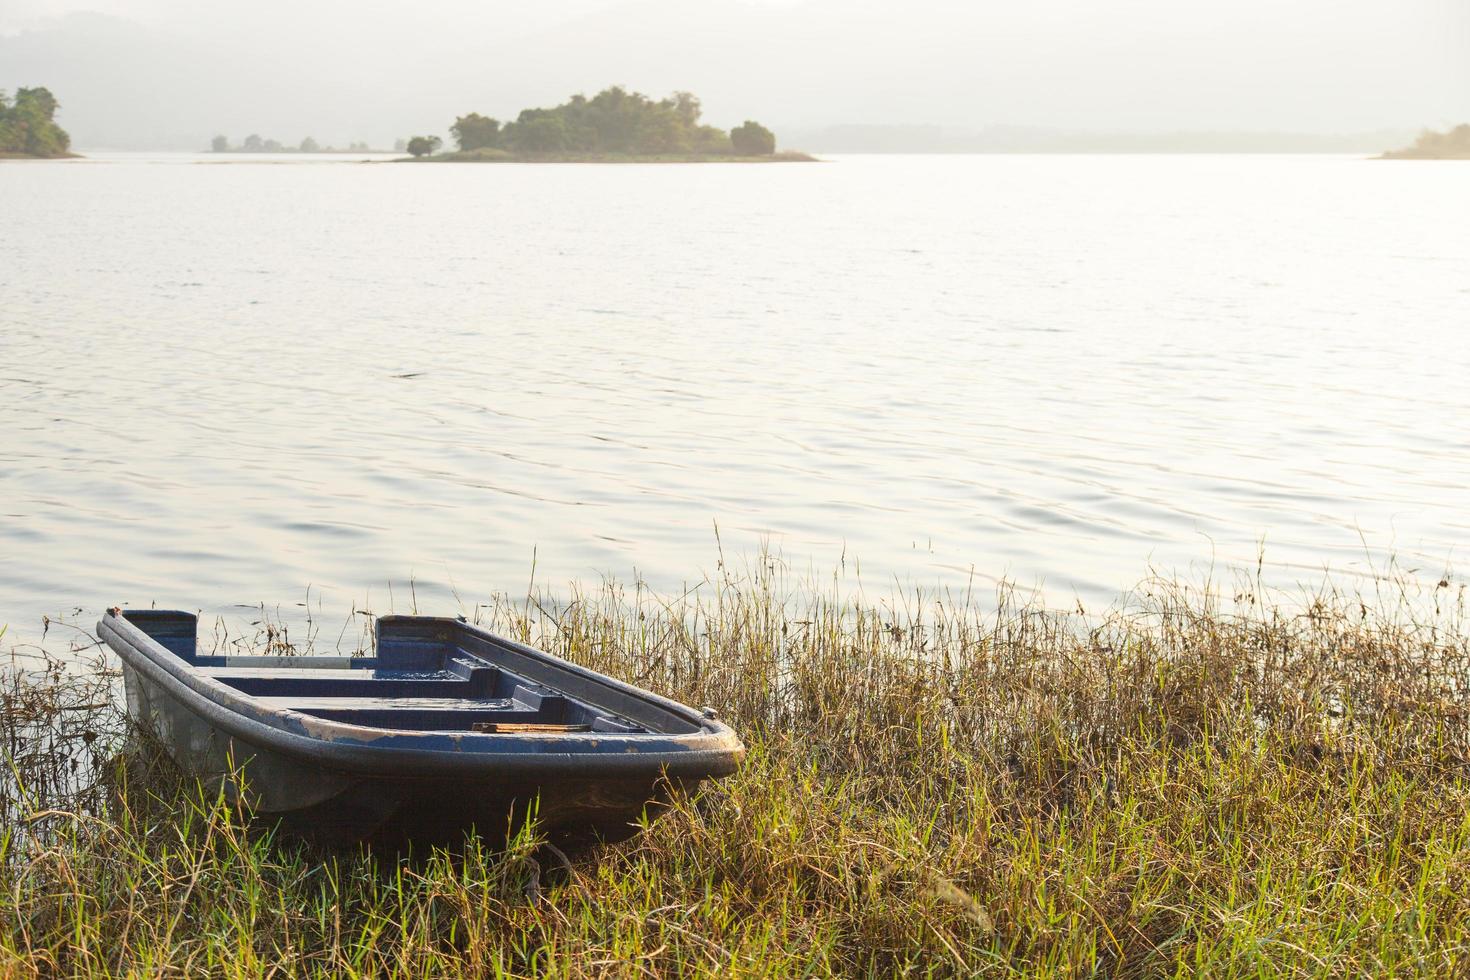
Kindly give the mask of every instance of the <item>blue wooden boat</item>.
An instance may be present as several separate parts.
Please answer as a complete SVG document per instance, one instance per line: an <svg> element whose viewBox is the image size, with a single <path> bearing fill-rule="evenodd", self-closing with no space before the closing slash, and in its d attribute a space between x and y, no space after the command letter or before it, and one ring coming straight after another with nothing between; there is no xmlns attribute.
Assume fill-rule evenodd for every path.
<svg viewBox="0 0 1470 980"><path fill-rule="evenodd" d="M644 812L655 812L673 784L687 787L734 772L745 751L736 734L710 711L690 708L455 619L387 615L376 621L375 656L354 657L208 656L196 648L197 617L187 612L112 609L98 622L98 636L121 658L129 708L188 772L224 783L257 813L278 816L294 832L319 840L453 840L472 827L487 835L504 834L534 809L542 830L564 842L629 837Z"/></svg>

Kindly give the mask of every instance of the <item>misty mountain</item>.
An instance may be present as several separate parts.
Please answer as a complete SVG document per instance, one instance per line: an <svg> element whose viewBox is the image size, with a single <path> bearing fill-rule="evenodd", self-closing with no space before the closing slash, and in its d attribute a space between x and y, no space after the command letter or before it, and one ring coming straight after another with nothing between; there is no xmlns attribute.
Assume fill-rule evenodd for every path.
<svg viewBox="0 0 1470 980"><path fill-rule="evenodd" d="M25 0L24 16L0 9L0 88L46 84L62 102L59 118L79 148L200 149L218 132L237 140L254 131L293 143L310 134L322 143L384 145L415 132L444 135L455 116L474 111L506 119L525 106L554 106L571 94L619 84L656 96L687 89L701 95L709 123L726 128L752 118L773 127L784 144L812 149L878 148L835 126L912 126L917 149L970 149L1092 146L1100 133L1189 134L1186 143L1206 148L1239 139L1208 134L1355 133L1451 125L1470 116L1470 6L1456 0L1413 0L1391 5L1369 0L1245 0L1209 11L1167 0L1039 0L1034 4L982 5L954 0L914 0L901 6L869 0L748 0L696 5L676 0L552 0L523 9L463 0L432 0L362 9L275 0L229 0L203 5L176 0L104 0L108 14L78 9L94 0ZM1137 136L1118 145L1175 145L1172 137ZM1248 145L1281 145L1250 136Z"/></svg>

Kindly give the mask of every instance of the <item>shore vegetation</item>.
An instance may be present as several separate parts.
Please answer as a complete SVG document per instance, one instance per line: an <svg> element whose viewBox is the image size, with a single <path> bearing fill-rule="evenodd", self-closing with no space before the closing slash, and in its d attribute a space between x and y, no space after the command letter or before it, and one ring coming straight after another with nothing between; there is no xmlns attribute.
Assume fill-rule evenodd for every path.
<svg viewBox="0 0 1470 980"><path fill-rule="evenodd" d="M437 136L416 136L409 139L406 145L406 150L415 158L431 155L442 145L442 139Z"/></svg>
<svg viewBox="0 0 1470 980"><path fill-rule="evenodd" d="M1411 146L1383 154L1382 159L1445 159L1470 160L1470 124L1462 124L1444 132L1425 130Z"/></svg>
<svg viewBox="0 0 1470 980"><path fill-rule="evenodd" d="M0 89L0 157L57 158L75 156L70 151L70 135L53 120L60 103L46 87L18 88L13 98Z"/></svg>
<svg viewBox="0 0 1470 980"><path fill-rule="evenodd" d="M567 856L540 843L534 827L494 828L456 848L409 855L311 851L232 808L217 791L175 771L120 714L111 670L17 655L0 692L0 972L7 975L690 976L1463 975L1470 967L1470 649L1462 588L1374 582L1366 594L1328 589L1284 602L1249 580L1221 593L1150 580L1125 604L1103 614L1054 612L1003 589L995 597L906 595L867 601L839 581L794 580L769 558L673 597L613 582L568 594L494 598L462 612L507 634L689 703L715 705L751 750L741 772L671 806L632 841ZM302 650L316 642L267 628L261 645Z"/></svg>

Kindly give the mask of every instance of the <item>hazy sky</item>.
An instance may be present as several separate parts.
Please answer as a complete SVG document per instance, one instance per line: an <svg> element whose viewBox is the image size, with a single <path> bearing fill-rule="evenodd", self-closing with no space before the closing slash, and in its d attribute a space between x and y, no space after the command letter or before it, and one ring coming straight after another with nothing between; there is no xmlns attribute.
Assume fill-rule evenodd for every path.
<svg viewBox="0 0 1470 980"><path fill-rule="evenodd" d="M781 127L911 122L973 128L997 124L1121 131L1223 130L1335 132L1439 126L1470 120L1470 0L1241 0L1209 4L1187 0L907 0L901 3L850 0L549 0L505 6L474 0L355 2L306 0L0 0L0 88L46 83L64 103L62 119L80 147L198 148L216 131L239 138L251 131L293 142L310 133L322 141L383 143L416 132L443 132L455 116L471 110L502 117L617 82L657 95L688 88L703 97L708 120L724 127L750 117Z"/></svg>

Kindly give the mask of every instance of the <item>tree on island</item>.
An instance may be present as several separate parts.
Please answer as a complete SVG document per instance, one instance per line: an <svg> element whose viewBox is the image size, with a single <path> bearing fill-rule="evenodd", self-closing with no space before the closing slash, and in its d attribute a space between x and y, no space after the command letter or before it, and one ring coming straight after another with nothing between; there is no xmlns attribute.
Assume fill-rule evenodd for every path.
<svg viewBox="0 0 1470 980"><path fill-rule="evenodd" d="M46 87L18 88L13 102L0 90L0 153L45 157L65 156L69 153L70 136L54 122L54 115L60 104Z"/></svg>
<svg viewBox="0 0 1470 980"><path fill-rule="evenodd" d="M415 157L420 157L433 154L443 141L437 136L416 136L409 139L406 148L409 153Z"/></svg>
<svg viewBox="0 0 1470 980"><path fill-rule="evenodd" d="M449 129L461 151L495 147L500 134L500 121L473 112L457 119Z"/></svg>
<svg viewBox="0 0 1470 980"><path fill-rule="evenodd" d="M1462 124L1442 133L1428 130L1420 134L1413 146L1384 154L1385 159L1470 159L1470 124Z"/></svg>
<svg viewBox="0 0 1470 980"><path fill-rule="evenodd" d="M523 152L542 153L561 151L568 148L568 132L565 120L561 116L541 110L533 110L534 116L523 112L516 125L514 146Z"/></svg>
<svg viewBox="0 0 1470 980"><path fill-rule="evenodd" d="M743 134L738 145L721 129L701 123L702 105L694 94L680 91L660 101L615 85L589 98L579 93L556 107L524 109L513 122L503 123L475 112L459 117L450 129L461 152L501 151L502 155L564 153L623 155L648 155L769 156L775 152L775 135L757 123L749 121L736 131Z"/></svg>
<svg viewBox="0 0 1470 980"><path fill-rule="evenodd" d="M223 135L216 135L211 141L211 151L218 153L228 152L230 149L228 138Z"/></svg>
<svg viewBox="0 0 1470 980"><path fill-rule="evenodd" d="M747 156L773 155L775 151L775 137L772 132L754 121L747 120L741 126L733 128L730 133L730 139L736 153Z"/></svg>

